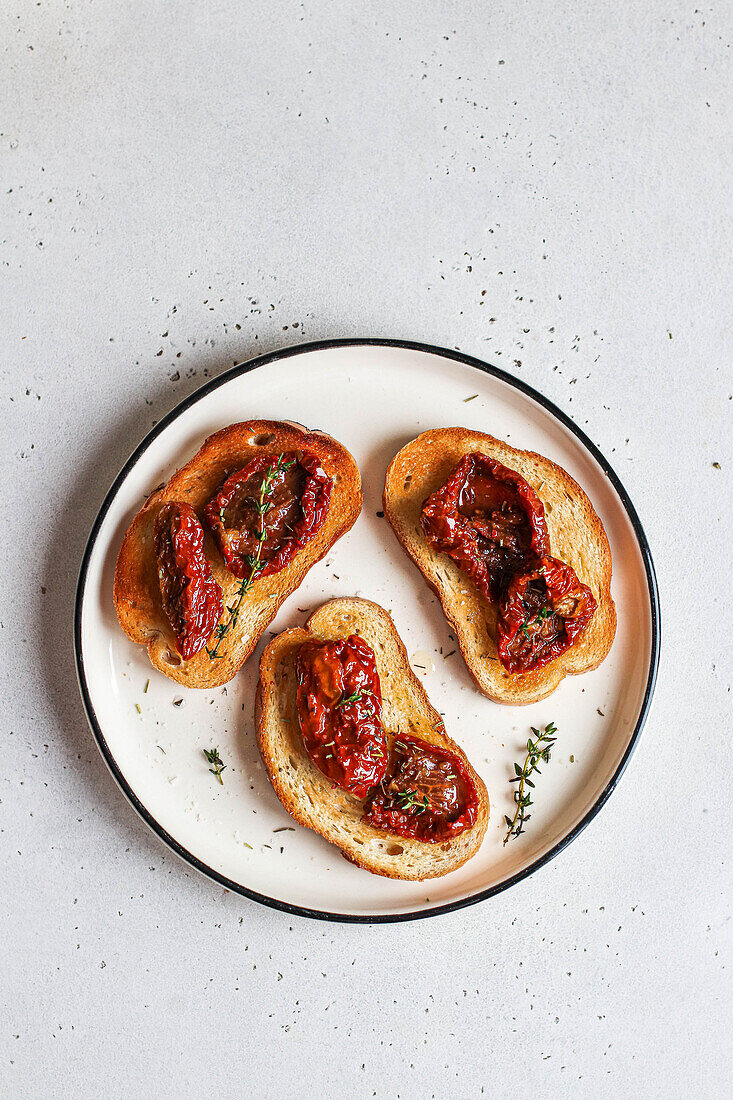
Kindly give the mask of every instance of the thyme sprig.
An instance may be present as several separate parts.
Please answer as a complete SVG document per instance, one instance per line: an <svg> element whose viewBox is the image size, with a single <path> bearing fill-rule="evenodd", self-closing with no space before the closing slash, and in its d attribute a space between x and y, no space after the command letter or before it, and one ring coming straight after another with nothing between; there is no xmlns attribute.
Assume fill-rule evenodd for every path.
<svg viewBox="0 0 733 1100"><path fill-rule="evenodd" d="M218 747L210 750L203 749L203 752L208 762L214 766L208 770L215 775L221 785L223 785L222 773L226 767L220 757Z"/></svg>
<svg viewBox="0 0 733 1100"><path fill-rule="evenodd" d="M431 806L427 795L419 796L417 791L413 790L405 790L396 793L394 797L399 803L400 809L404 809L415 808L416 813L421 813L426 811Z"/></svg>
<svg viewBox="0 0 733 1100"><path fill-rule="evenodd" d="M283 461L282 452L277 461L268 468L261 485L258 499L255 503L255 509L259 517L259 525L256 533L257 543L256 553L247 555L245 560L250 569L249 575L243 579L236 593L234 603L228 606L229 618L219 623L212 634L217 640L213 648L205 647L210 660L219 659L223 656L219 652L221 642L228 632L236 626L244 597L250 589L262 567L261 562L262 547L266 539L265 518L271 506L266 502L272 490L274 479L279 472L289 469L295 463ZM223 525L223 516L220 512L221 519Z"/></svg>
<svg viewBox="0 0 733 1100"><path fill-rule="evenodd" d="M524 826L532 815L526 812L532 804L530 792L525 793L526 788L534 788L535 784L530 777L534 774L542 774L538 767L539 762L549 762L552 748L557 739L555 735L558 731L551 721L541 734L538 729L531 727L536 740L528 739L526 756L522 768L518 763L514 763L515 775L508 781L519 784L514 791L515 812L513 817L504 816L508 831L503 841L504 846L512 836L519 837L524 831Z"/></svg>
<svg viewBox="0 0 733 1100"><path fill-rule="evenodd" d="M546 605L541 607L534 618L527 618L522 624L520 628L527 638L529 635L528 627L535 622L540 626L544 620L551 617L554 613L554 609Z"/></svg>
<svg viewBox="0 0 733 1100"><path fill-rule="evenodd" d="M341 699L335 704L335 708L340 708L349 704L357 702L362 700L366 694L371 694L371 693L363 691L356 691L350 695L342 695Z"/></svg>

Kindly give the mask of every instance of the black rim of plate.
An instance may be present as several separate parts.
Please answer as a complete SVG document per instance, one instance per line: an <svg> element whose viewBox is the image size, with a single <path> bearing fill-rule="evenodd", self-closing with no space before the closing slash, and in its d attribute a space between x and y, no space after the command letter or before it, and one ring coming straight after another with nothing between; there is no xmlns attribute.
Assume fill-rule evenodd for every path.
<svg viewBox="0 0 733 1100"><path fill-rule="evenodd" d="M636 746L650 709L659 663L661 624L657 582L648 541L636 511L620 479L600 451L571 418L534 388L504 371L467 354L433 345L401 340L349 338L317 341L292 346L260 356L229 369L191 394L166 415L145 437L126 462L107 493L92 527L83 555L76 592L74 623L74 643L78 681L88 720L103 758L120 788L143 820L168 846L190 865L226 889L269 907L294 915L335 922L375 924L423 919L452 912L487 899L508 889L544 866L572 842L598 813L614 790ZM155 438L184 412L207 394L236 377L285 358L313 351L355 347L372 346L406 349L449 359L474 368L505 382L544 408L578 438L604 471L622 502L634 530L644 564L651 609L651 652L646 686L638 717L625 752L609 781L595 802L570 832L547 852L525 868L503 881L468 897L427 909L393 914L364 915L315 910L261 894L229 879L204 863L175 840L152 815L132 790L109 748L93 707L86 679L81 638L82 606L89 563L101 526L113 500L124 480Z"/></svg>

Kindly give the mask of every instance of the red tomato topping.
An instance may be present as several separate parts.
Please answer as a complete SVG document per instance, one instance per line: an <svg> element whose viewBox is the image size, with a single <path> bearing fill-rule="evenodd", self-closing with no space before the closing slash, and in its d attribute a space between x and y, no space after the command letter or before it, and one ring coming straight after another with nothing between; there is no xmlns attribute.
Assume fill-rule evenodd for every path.
<svg viewBox="0 0 733 1100"><path fill-rule="evenodd" d="M163 505L157 515L154 527L154 542L163 608L175 634L177 650L185 660L191 659L203 648L223 613L222 590L213 576L210 565L203 552L204 531L193 509L188 503L171 502Z"/></svg>
<svg viewBox="0 0 733 1100"><path fill-rule="evenodd" d="M557 559L545 556L529 570L517 573L512 580L501 603L498 624L498 652L503 665L511 672L525 672L543 666L568 649L588 624L596 608L596 602L590 589L580 582L572 567Z"/></svg>
<svg viewBox="0 0 733 1100"><path fill-rule="evenodd" d="M376 787L367 801L364 818L371 825L406 837L434 843L451 839L475 823L478 807L478 796L471 776L460 757L452 751L412 736L398 734L394 738L388 771L381 784Z"/></svg>
<svg viewBox="0 0 733 1100"><path fill-rule="evenodd" d="M238 578L258 577L277 573L290 563L300 549L313 538L325 520L330 504L332 481L322 468L317 456L308 452L288 452L278 455L272 454L255 457L240 470L230 475L205 509L206 520L215 537L228 570Z"/></svg>
<svg viewBox="0 0 733 1100"><path fill-rule="evenodd" d="M427 498L421 512L421 526L429 543L438 550L447 553L475 584L484 597L499 607L497 648L501 664L511 673L530 671L551 661L570 647L596 611L596 602L589 588L581 583L571 567L551 556L543 503L532 488L519 474L477 451L464 457L444 486Z"/></svg>
<svg viewBox="0 0 733 1100"><path fill-rule="evenodd" d="M381 723L382 703L381 689L373 650L363 639L353 634L350 638L331 641L307 641L302 644L296 658L296 702L300 728L307 753L315 765L335 784L361 799L384 777L388 756L385 734Z"/></svg>
<svg viewBox="0 0 733 1100"><path fill-rule="evenodd" d="M421 525L428 542L438 550L447 553L468 575L487 599L496 600L502 594L514 573L526 566L538 555L549 553L549 539L542 502L521 475L479 452L471 452L462 459L446 483L424 501L421 516Z"/></svg>

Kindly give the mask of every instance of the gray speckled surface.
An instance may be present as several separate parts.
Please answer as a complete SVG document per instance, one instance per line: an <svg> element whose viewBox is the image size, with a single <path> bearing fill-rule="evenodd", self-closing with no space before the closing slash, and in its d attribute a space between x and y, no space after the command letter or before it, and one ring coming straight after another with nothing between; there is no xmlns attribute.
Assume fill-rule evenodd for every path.
<svg viewBox="0 0 733 1100"><path fill-rule="evenodd" d="M731 557L730 7L663 2L371 5L218 0L216 4L44 0L0 11L0 320L4 518L0 675L6 753L0 810L4 876L0 1077L6 1096L436 1096L719 1097L731 1080L725 1037L731 1017L729 894L731 654L727 582L710 584ZM641 744L608 807L562 857L506 895L451 916L392 928L324 925L273 913L224 892L189 870L144 828L110 780L87 729L75 682L70 636L75 577L88 529L113 475L148 428L203 380L258 352L303 340L348 335L393 336L455 346L514 371L573 415L612 461L637 505L655 554L663 602L665 641L656 702Z"/></svg>

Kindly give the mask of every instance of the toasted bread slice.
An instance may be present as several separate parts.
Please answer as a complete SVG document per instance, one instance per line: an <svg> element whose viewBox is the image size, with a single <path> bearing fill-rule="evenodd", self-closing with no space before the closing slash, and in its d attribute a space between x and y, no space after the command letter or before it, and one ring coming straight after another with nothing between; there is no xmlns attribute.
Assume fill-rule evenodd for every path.
<svg viewBox="0 0 733 1100"><path fill-rule="evenodd" d="M228 682L239 670L286 598L299 586L307 572L356 521L362 506L361 476L351 453L330 436L283 422L256 420L230 425L207 438L195 456L172 476L163 488L151 494L127 530L118 555L114 580L114 604L121 627L132 641L146 646L153 666L174 681L190 688L211 688ZM173 631L163 611L154 548L153 532L156 515L166 501L188 502L202 520L204 508L226 476L242 467L260 453L276 455L291 450L305 450L315 453L334 482L326 522L281 572L256 579L244 602L235 627L227 632L219 648L220 656L212 660L204 649L187 661L177 652ZM241 582L226 570L220 551L207 530L204 550L222 591L226 609Z"/></svg>
<svg viewBox="0 0 733 1100"><path fill-rule="evenodd" d="M312 613L304 629L287 630L268 644L261 658L255 710L259 748L276 794L292 817L340 848L347 859L370 872L392 878L418 880L441 876L461 866L477 852L485 833L490 812L487 790L458 745L447 736L441 716L431 705L424 690L411 669L406 651L387 612L375 603L355 597L331 600ZM455 752L466 766L478 794L478 813L474 825L446 842L432 843L404 837L378 829L362 821L364 803L336 786L314 765L305 750L300 732L296 706L295 658L300 645L314 635L325 641L348 637L352 633L361 636L374 650L383 698L382 720L387 735L410 734Z"/></svg>
<svg viewBox="0 0 733 1100"><path fill-rule="evenodd" d="M518 705L531 704L551 694L566 674L576 674L595 669L608 654L616 632L616 611L610 592L612 565L608 540L600 520L586 494L566 472L550 460L536 453L518 450L486 434L458 427L427 430L400 450L387 471L384 493L384 512L400 542L440 600L470 672L482 692L497 702ZM448 556L431 548L420 526L421 507L428 496L443 485L465 454L480 451L519 473L536 492L544 504L552 554L573 567L580 581L589 586L598 604L589 626L569 649L544 667L522 673L508 673L497 656L497 606L486 598Z"/></svg>

